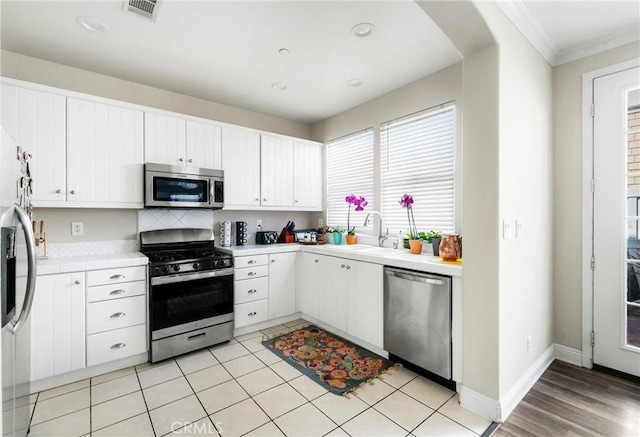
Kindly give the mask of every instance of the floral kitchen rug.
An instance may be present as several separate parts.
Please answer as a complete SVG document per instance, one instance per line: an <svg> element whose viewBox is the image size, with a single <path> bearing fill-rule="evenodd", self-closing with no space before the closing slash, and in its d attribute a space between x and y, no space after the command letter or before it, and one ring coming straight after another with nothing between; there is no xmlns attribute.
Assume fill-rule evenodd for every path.
<svg viewBox="0 0 640 437"><path fill-rule="evenodd" d="M312 325L298 330L265 340L262 344L295 368L334 394L346 395L361 385L398 365L368 350L354 344L340 337Z"/></svg>

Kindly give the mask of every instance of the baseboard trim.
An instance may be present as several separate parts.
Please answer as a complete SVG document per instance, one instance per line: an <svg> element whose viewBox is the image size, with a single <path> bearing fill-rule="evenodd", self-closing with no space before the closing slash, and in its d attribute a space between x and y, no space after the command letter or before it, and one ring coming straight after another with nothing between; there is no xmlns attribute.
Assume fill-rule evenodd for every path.
<svg viewBox="0 0 640 437"><path fill-rule="evenodd" d="M582 351L558 344L554 344L554 354L555 358L561 361L581 367L582 365Z"/></svg>
<svg viewBox="0 0 640 437"><path fill-rule="evenodd" d="M458 384L458 386L460 405L464 408L481 416L497 422L496 418L499 416L500 406L500 402L468 388L461 384Z"/></svg>

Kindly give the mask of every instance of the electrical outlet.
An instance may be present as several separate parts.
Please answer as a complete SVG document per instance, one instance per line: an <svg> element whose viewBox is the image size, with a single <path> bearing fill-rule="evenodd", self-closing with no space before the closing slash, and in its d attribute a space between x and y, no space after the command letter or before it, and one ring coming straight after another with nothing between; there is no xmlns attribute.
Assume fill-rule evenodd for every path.
<svg viewBox="0 0 640 437"><path fill-rule="evenodd" d="M324 226L323 221L322 217L321 219L320 217L318 220L318 227L321 228Z"/></svg>
<svg viewBox="0 0 640 437"><path fill-rule="evenodd" d="M503 220L503 239L508 239L512 238L512 230L510 221L507 220Z"/></svg>
<svg viewBox="0 0 640 437"><path fill-rule="evenodd" d="M522 237L523 233L523 225L521 220L516 219L515 224L515 237L518 238Z"/></svg>
<svg viewBox="0 0 640 437"><path fill-rule="evenodd" d="M532 344L532 338L533 337L529 336L527 338L527 353L529 353L531 352Z"/></svg>
<svg viewBox="0 0 640 437"><path fill-rule="evenodd" d="M72 222L71 225L71 232L72 236L79 236L84 235L83 222Z"/></svg>
<svg viewBox="0 0 640 437"><path fill-rule="evenodd" d="M261 219L257 219L256 222L256 226L259 230L262 226L262 221Z"/></svg>

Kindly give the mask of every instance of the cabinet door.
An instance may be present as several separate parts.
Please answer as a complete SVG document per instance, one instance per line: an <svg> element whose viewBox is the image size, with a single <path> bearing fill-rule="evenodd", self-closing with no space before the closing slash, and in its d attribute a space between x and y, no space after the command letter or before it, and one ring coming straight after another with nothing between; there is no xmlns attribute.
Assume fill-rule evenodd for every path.
<svg viewBox="0 0 640 437"><path fill-rule="evenodd" d="M300 255L300 273L297 277L296 286L298 310L303 313L315 318L319 320L319 307L322 291L321 286L324 279L321 272L325 263L324 261L325 257L311 253L303 252Z"/></svg>
<svg viewBox="0 0 640 437"><path fill-rule="evenodd" d="M191 121L186 121L186 149L187 165L204 168L217 169L222 169L221 133L221 129L218 125Z"/></svg>
<svg viewBox="0 0 640 437"><path fill-rule="evenodd" d="M294 208L322 210L323 176L322 172L323 164L323 145L318 143L296 141L294 144L294 163L293 172L294 202L293 204Z"/></svg>
<svg viewBox="0 0 640 437"><path fill-rule="evenodd" d="M157 114L150 112L144 112L144 140L145 162L173 165L184 165L186 161L186 143L185 120L170 116Z"/></svg>
<svg viewBox="0 0 640 437"><path fill-rule="evenodd" d="M235 207L251 207L260 206L260 135L250 130L227 127L222 127L222 163L225 178L224 189L224 195L225 209L231 209Z"/></svg>
<svg viewBox="0 0 640 437"><path fill-rule="evenodd" d="M296 312L296 252L289 252L269 255L269 319L290 315Z"/></svg>
<svg viewBox="0 0 640 437"><path fill-rule="evenodd" d="M82 206L129 207L140 208L143 202L143 113L139 111L83 100L67 98L67 203Z"/></svg>
<svg viewBox="0 0 640 437"><path fill-rule="evenodd" d="M319 282L319 318L321 321L346 332L347 328L347 284L348 277L346 268L348 261L344 259L324 256L319 256L320 272L320 276L314 280Z"/></svg>
<svg viewBox="0 0 640 437"><path fill-rule="evenodd" d="M25 89L7 85L2 85L1 91L2 99L1 111L2 115L1 125L16 141L24 150L32 155L29 164L34 183L32 201L54 201L64 202L66 190L65 153L66 132L65 115L65 97L53 94Z"/></svg>
<svg viewBox="0 0 640 437"><path fill-rule="evenodd" d="M383 349L383 265L345 260L350 269L347 270L349 278L346 283L348 296L347 305L348 310L347 325L347 332L351 335Z"/></svg>
<svg viewBox="0 0 640 437"><path fill-rule="evenodd" d="M38 276L37 281L31 316L31 381L38 380L85 367L85 292L84 273Z"/></svg>
<svg viewBox="0 0 640 437"><path fill-rule="evenodd" d="M261 206L286 207L293 207L293 140L285 138L275 137L267 135L261 135Z"/></svg>

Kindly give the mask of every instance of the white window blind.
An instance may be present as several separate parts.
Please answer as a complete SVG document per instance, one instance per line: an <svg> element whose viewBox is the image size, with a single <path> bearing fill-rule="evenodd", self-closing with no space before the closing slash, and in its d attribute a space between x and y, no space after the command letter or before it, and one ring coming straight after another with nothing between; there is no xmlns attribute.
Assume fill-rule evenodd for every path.
<svg viewBox="0 0 640 437"><path fill-rule="evenodd" d="M327 196L327 217L326 222L328 226L339 226L345 230L347 225L348 204L345 200L346 196L353 194L357 196L364 196L369 203L365 211L373 209L374 174L373 153L374 148L373 141L373 131L369 129L328 142L326 146ZM355 213L352 206L351 217L351 226L361 226L364 220L363 212Z"/></svg>
<svg viewBox="0 0 640 437"><path fill-rule="evenodd" d="M414 197L413 213L418 231L436 230L445 233L454 233L455 134L455 106L448 104L448 106L411 115L385 123L381 127L381 212L384 218L384 226L388 227L392 235L402 230L409 233L409 226L406 209L398 205L402 195L406 193Z"/></svg>

